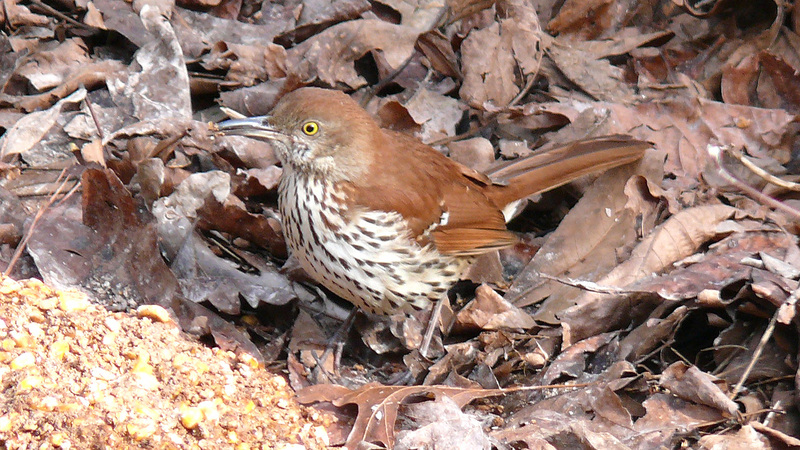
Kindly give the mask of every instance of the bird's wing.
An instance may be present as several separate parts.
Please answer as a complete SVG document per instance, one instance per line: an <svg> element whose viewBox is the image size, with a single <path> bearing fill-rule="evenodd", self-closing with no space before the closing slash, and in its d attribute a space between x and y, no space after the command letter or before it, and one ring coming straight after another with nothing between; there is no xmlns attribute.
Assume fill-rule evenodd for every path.
<svg viewBox="0 0 800 450"><path fill-rule="evenodd" d="M515 242L515 235L506 230L504 218L499 208L484 194L483 189L491 181L483 175L451 160L430 147L405 134L386 131L388 138L393 140L402 151L384 153L374 160L371 173L380 174L363 180L354 180L350 192L356 207L362 207L368 210L396 211L404 217L408 225L410 236L423 245L430 243L443 253L454 255L475 255L511 245Z"/></svg>

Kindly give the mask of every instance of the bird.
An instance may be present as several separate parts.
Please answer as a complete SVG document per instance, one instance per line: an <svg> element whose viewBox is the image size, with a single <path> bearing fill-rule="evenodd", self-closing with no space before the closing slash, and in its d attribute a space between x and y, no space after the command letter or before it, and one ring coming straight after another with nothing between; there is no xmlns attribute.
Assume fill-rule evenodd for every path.
<svg viewBox="0 0 800 450"><path fill-rule="evenodd" d="M544 152L499 164L482 173L460 164L408 134L381 128L369 113L343 91L305 86L283 96L267 116L227 120L216 125L222 135L238 135L269 142L280 160L283 172L278 187L278 207L289 250L312 279L369 314L391 315L425 309L444 296L476 256L516 244L516 235L505 227L520 200L567 183L585 175L636 161L652 144L622 134L581 140Z"/></svg>

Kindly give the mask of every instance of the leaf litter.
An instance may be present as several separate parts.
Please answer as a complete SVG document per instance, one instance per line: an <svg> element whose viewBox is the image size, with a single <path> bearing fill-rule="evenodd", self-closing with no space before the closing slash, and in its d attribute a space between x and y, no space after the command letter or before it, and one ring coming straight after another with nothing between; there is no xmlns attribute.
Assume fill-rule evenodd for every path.
<svg viewBox="0 0 800 450"><path fill-rule="evenodd" d="M266 409L248 415L234 406L217 418L229 398L198 390L179 403L171 403L166 361L215 348L230 361L254 361L254 367L236 372L254 399L272 390L304 434L294 441L307 447L380 445L389 448L437 448L468 441L472 448L790 448L800 445L800 416L797 412L798 331L796 313L800 267L796 152L798 97L797 12L787 4L759 1L728 9L729 2L609 1L598 2L293 0L285 2L200 1L124 3L98 0L48 4L7 0L0 14L0 267L3 277L0 438L8 448L80 446L112 436L117 448L164 443L211 448L284 443L279 425L255 425ZM654 143L642 161L583 179L533 199L510 225L521 239L516 246L478 260L451 292L427 359L417 351L428 317L355 317L353 328L340 329L349 307L310 281L287 255L276 205L276 188L281 170L270 147L242 138L212 136L206 123L224 118L220 105L248 115L266 114L282 95L305 84L340 89L354 96L383 126L410 133L474 169L586 137L622 133ZM150 360L114 345L116 322L139 329L134 348L147 348ZM72 361L92 376L88 396L53 381L76 373L62 361ZM223 366L205 363L210 369L182 371L178 379L192 381L204 372L211 392L231 374ZM68 323L83 330L58 360L47 349ZM73 314L48 305L77 291L97 305ZM125 376L161 395L127 397L108 382ZM161 307L172 326L168 339L142 310ZM99 402L98 393L109 393L102 427L84 403ZM296 406L282 377L324 416ZM92 357L91 345L100 346L113 368Z"/></svg>

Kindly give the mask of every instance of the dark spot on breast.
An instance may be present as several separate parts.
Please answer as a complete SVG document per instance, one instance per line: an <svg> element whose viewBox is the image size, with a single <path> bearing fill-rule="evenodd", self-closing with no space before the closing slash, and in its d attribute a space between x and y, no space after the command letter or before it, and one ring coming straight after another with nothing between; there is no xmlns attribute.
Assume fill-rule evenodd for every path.
<svg viewBox="0 0 800 450"><path fill-rule="evenodd" d="M311 233L313 241L313 242L317 243L321 245L322 242L315 228L312 223L310 227L309 226Z"/></svg>
<svg viewBox="0 0 800 450"><path fill-rule="evenodd" d="M339 225L334 225L329 219L327 215L323 211L320 215L320 216L324 225L325 226L329 229L335 232L339 229Z"/></svg>
<svg viewBox="0 0 800 450"><path fill-rule="evenodd" d="M373 231L361 226L356 227L358 228L359 232L369 239L375 239L375 234Z"/></svg>

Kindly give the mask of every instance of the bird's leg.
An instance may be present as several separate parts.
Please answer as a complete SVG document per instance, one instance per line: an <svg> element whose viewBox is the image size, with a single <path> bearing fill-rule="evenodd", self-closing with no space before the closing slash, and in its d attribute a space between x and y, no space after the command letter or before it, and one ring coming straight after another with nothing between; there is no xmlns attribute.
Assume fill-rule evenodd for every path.
<svg viewBox="0 0 800 450"><path fill-rule="evenodd" d="M324 352L318 358L314 352L313 353L317 365L315 369L315 373L318 369L325 376L330 379L330 374L327 374L323 366L323 364L335 349L333 364L333 376L338 378L339 374L339 368L341 361L342 352L344 345L344 341L346 334L352 326L359 309L358 307L353 307L347 317L337 329L335 333L327 340Z"/></svg>

